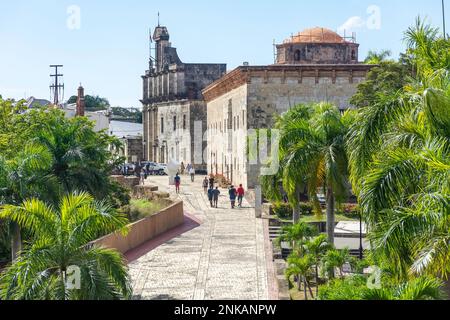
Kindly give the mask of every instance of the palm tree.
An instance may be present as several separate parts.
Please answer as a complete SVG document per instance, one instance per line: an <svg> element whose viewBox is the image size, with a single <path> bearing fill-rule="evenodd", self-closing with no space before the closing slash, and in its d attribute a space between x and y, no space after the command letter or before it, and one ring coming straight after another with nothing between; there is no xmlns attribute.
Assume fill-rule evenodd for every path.
<svg viewBox="0 0 450 320"><path fill-rule="evenodd" d="M343 117L338 108L325 102L310 106L300 105L291 110L278 121L277 126L281 132L280 137L280 174L284 188L288 194L291 201L298 205L298 189L305 184L312 202L318 206L317 192L319 188L323 190L327 200L327 230L329 243L334 243L335 213L335 202L343 199L347 194L348 189L347 180L347 159L344 140L347 130L350 112ZM273 177L266 177L265 180L273 179Z"/></svg>
<svg viewBox="0 0 450 320"><path fill-rule="evenodd" d="M369 228L372 248L384 254L398 271L397 278L405 280L412 274L428 274L440 277L450 274L450 251L447 246L450 241L450 223L448 219L450 196L450 120L448 109L450 102L450 41L439 38L437 29L431 28L418 19L415 26L410 28L406 34L408 53L416 71L409 85L399 92L390 96L380 96L377 102L365 108L360 109L348 136L348 148L353 186L359 198L363 214Z"/></svg>
<svg viewBox="0 0 450 320"><path fill-rule="evenodd" d="M389 50L383 50L379 52L374 51L370 50L364 62L366 64L370 64L374 65L379 64L382 62L386 61L388 57L390 57L392 54L393 53Z"/></svg>
<svg viewBox="0 0 450 320"><path fill-rule="evenodd" d="M316 285L316 296L318 295L319 285L319 266L324 255L326 255L327 251L331 249L331 247L327 240L326 235L321 235L316 237L305 244L305 250L313 259L315 271Z"/></svg>
<svg viewBox="0 0 450 320"><path fill-rule="evenodd" d="M304 246L308 241L309 239L317 234L317 230L312 226L304 222L299 222L295 224L283 227L282 232L278 240L279 243L283 242L287 242L291 243L293 251L297 252L300 255L302 255L304 251Z"/></svg>
<svg viewBox="0 0 450 320"><path fill-rule="evenodd" d="M298 280L298 289L301 290L301 282L303 285L305 300L308 300L307 290L309 290L310 295L314 298L314 296L308 279L310 275L313 262L313 258L309 255L305 255L301 257L296 254L292 254L288 259L288 267L285 273L288 279L292 276L296 276Z"/></svg>
<svg viewBox="0 0 450 320"><path fill-rule="evenodd" d="M328 273L328 277L331 279L335 277L335 270L338 269L339 271L340 278L344 277L343 266L351 261L351 257L348 249L341 250L333 249L327 251L322 260L323 264L323 269Z"/></svg>
<svg viewBox="0 0 450 320"><path fill-rule="evenodd" d="M0 299L10 300L21 299L29 300L44 299L48 300L91 299L112 299L129 298L131 291L125 263L121 255L115 251L103 248L86 246L89 242L104 234L124 228L127 222L127 218L119 214L103 203L96 202L91 196L85 193L76 193L64 197L56 207L35 199L25 201L20 205L4 205L0 212L0 218L9 219L15 222L21 227L31 233L34 241L26 246L22 253L12 265L8 267L0 279ZM66 281L67 273L73 266L79 268L81 277L81 285L80 290L70 290Z"/></svg>
<svg viewBox="0 0 450 320"><path fill-rule="evenodd" d="M7 204L19 205L25 199L29 197L38 197L52 199L55 192L55 185L51 175L47 174L50 162L50 156L46 149L38 145L29 144L13 158L8 160L0 155L0 205ZM22 247L20 227L16 222L12 221L10 224L12 261L16 259Z"/></svg>
<svg viewBox="0 0 450 320"><path fill-rule="evenodd" d="M393 287L385 287L385 288L369 290L364 292L363 297L364 300L439 300L444 299L445 296L441 289L443 284L441 280L434 278L424 277L420 277Z"/></svg>

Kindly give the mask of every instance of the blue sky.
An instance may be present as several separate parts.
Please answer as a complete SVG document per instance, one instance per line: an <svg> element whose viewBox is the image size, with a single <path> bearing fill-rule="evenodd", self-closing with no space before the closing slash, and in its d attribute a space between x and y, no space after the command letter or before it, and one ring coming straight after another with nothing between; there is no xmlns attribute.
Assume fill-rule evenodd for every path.
<svg viewBox="0 0 450 320"><path fill-rule="evenodd" d="M70 0L0 1L0 93L5 98L22 98L30 95L49 99L50 64L64 64L64 79L66 87L66 98L76 93L77 86L82 83L88 94L96 94L108 98L112 105L140 107L139 100L142 94L141 77L148 65L148 29L157 25L157 12L161 12L161 24L168 27L172 42L184 62L212 62L227 63L230 70L246 61L253 65L273 63L273 39L278 43L293 34L306 28L316 26L327 27L336 31L345 26L357 33L357 40L360 44L360 59L364 58L368 50L391 49L396 56L404 49L402 41L403 31L414 22L416 15L426 16L433 25L442 27L441 0L318 0L312 1L294 0L174 0L170 1L140 0ZM67 10L73 4L80 9L80 19L68 25L74 16ZM445 15L449 16L450 1L448 1Z"/></svg>

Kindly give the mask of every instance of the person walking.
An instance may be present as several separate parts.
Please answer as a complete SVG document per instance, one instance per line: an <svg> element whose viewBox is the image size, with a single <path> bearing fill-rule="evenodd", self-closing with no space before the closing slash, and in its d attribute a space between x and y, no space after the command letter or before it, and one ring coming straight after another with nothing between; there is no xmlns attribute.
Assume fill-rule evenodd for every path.
<svg viewBox="0 0 450 320"><path fill-rule="evenodd" d="M242 204L245 193L245 191L242 184L240 184L239 188L237 190L238 200L238 204L239 208L242 208Z"/></svg>
<svg viewBox="0 0 450 320"><path fill-rule="evenodd" d="M209 185L211 189L214 189L214 186L215 180L213 176L214 175L211 175L209 181Z"/></svg>
<svg viewBox="0 0 450 320"><path fill-rule="evenodd" d="M189 171L190 176L191 178L191 182L194 182L195 178L195 168L192 166Z"/></svg>
<svg viewBox="0 0 450 320"><path fill-rule="evenodd" d="M231 204L231 208L233 209L235 208L235 204L237 195L237 191L234 186L231 186L229 190L229 195Z"/></svg>
<svg viewBox="0 0 450 320"><path fill-rule="evenodd" d="M213 201L214 195L214 190L213 188L209 188L207 191L208 197L208 199L212 208L214 207Z"/></svg>
<svg viewBox="0 0 450 320"><path fill-rule="evenodd" d="M176 189L176 193L179 194L180 192L181 179L178 173L177 173L174 179Z"/></svg>
<svg viewBox="0 0 450 320"><path fill-rule="evenodd" d="M142 168L140 172L140 185L143 185L141 186L145 185L146 173L144 168Z"/></svg>
<svg viewBox="0 0 450 320"><path fill-rule="evenodd" d="M192 167L191 164L188 164L186 168L186 173L189 174L190 174L190 171Z"/></svg>
<svg viewBox="0 0 450 320"><path fill-rule="evenodd" d="M185 167L184 162L181 162L181 170L180 170L182 175L184 175L185 171Z"/></svg>
<svg viewBox="0 0 450 320"><path fill-rule="evenodd" d="M215 187L217 188L213 190L213 200L214 204L213 207L218 208L218 201L220 193L220 191L218 187Z"/></svg>
<svg viewBox="0 0 450 320"><path fill-rule="evenodd" d="M203 179L203 187L205 194L208 193L208 188L209 184L208 177L205 177L204 181Z"/></svg>

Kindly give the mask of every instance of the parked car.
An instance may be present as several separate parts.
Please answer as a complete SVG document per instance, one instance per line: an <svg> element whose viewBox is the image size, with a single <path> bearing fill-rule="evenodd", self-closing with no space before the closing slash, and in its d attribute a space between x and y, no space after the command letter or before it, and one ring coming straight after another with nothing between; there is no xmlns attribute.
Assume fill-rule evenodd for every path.
<svg viewBox="0 0 450 320"><path fill-rule="evenodd" d="M123 174L123 175L128 176L134 175L135 174L135 170L136 166L134 164L130 163L125 163L124 166L123 164L121 169Z"/></svg>
<svg viewBox="0 0 450 320"><path fill-rule="evenodd" d="M142 166L148 170L148 174L151 175L166 175L168 174L167 169L167 165L165 164L161 164L153 162L144 162L143 161Z"/></svg>

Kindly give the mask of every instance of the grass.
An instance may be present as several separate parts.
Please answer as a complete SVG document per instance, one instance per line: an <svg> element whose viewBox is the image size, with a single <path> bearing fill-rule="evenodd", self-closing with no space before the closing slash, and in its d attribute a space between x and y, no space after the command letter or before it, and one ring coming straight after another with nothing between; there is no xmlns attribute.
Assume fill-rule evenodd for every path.
<svg viewBox="0 0 450 320"><path fill-rule="evenodd" d="M321 222L326 222L326 215L324 214L320 217L318 217L314 215L306 216L301 216L300 220L306 222L306 223ZM335 214L335 220L336 222L345 221L358 221L357 219L351 218L343 215L337 214Z"/></svg>
<svg viewBox="0 0 450 320"><path fill-rule="evenodd" d="M169 204L167 200L147 201L149 200L139 200L133 199L135 200L131 200L129 208L129 216L131 221L134 222L148 217L157 213L168 206Z"/></svg>

